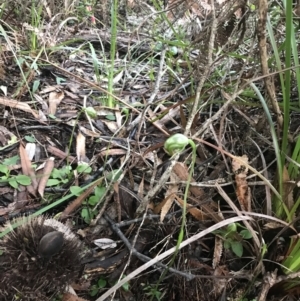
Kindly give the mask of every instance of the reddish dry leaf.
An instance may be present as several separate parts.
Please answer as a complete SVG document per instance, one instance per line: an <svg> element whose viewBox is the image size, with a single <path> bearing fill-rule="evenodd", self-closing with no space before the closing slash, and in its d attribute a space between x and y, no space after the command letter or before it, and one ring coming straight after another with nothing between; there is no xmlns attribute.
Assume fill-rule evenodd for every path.
<svg viewBox="0 0 300 301"><path fill-rule="evenodd" d="M172 206L174 201L174 198L172 197L168 197L166 203L165 201L164 205L161 210L160 218L160 222L163 222L164 219L167 214Z"/></svg>
<svg viewBox="0 0 300 301"><path fill-rule="evenodd" d="M68 158L70 162L75 162L76 160L76 158L72 156L71 156L64 152L53 146L49 145L47 148L47 151L52 154L59 158L64 160L64 159Z"/></svg>
<svg viewBox="0 0 300 301"><path fill-rule="evenodd" d="M173 203L175 195L173 194L171 194L169 195L153 209L153 211L155 214L159 214L164 206L165 206L166 203L171 199Z"/></svg>
<svg viewBox="0 0 300 301"><path fill-rule="evenodd" d="M166 192L166 198L167 200L162 207L160 217L160 221L162 222L169 211L174 201L174 195L178 193L178 185L176 184L172 184L168 185L168 188ZM170 175L170 181L175 183L178 182L178 178L174 172L173 171ZM171 198L169 197L172 196Z"/></svg>
<svg viewBox="0 0 300 301"><path fill-rule="evenodd" d="M30 177L31 179L31 184L26 187L28 192L33 195L36 196L37 189L38 185L35 172L34 171L31 165L31 161L29 159L26 151L24 147L23 147L21 143L19 149L21 162L22 170L23 174Z"/></svg>
<svg viewBox="0 0 300 301"><path fill-rule="evenodd" d="M211 206L215 204L212 200L211 203L212 205L208 204L202 204L201 207L201 214L203 214L203 218L205 219L209 219L209 217L215 221L216 222L223 220L216 214L215 209L218 206ZM173 170L177 176L178 176L181 181L187 181L189 175L187 167L183 163L177 162L174 167ZM204 190L198 187L194 186L190 186L189 191L200 201L208 197L204 191ZM195 181L192 177L191 182L195 182Z"/></svg>
<svg viewBox="0 0 300 301"><path fill-rule="evenodd" d="M62 91L58 92L54 91L49 94L49 114L55 115L56 113L57 107L60 103L64 97L64 92Z"/></svg>
<svg viewBox="0 0 300 301"><path fill-rule="evenodd" d="M241 157L236 157L232 162L232 167L234 174L235 172L236 190L237 198L239 202L242 209L242 210L247 211L251 211L251 191L249 187L246 179L248 171L247 164L248 166L248 158L245 154ZM242 163L244 162L246 165Z"/></svg>
<svg viewBox="0 0 300 301"><path fill-rule="evenodd" d="M197 208L194 207L189 204L186 205L187 211L189 213L198 220L201 221L206 220L208 219L207 215ZM182 208L184 204L184 201L180 198L176 196L175 197L178 203Z"/></svg>
<svg viewBox="0 0 300 301"><path fill-rule="evenodd" d="M21 102L11 99L4 97L0 97L0 105L7 106L11 107L12 109L15 108L32 114L35 118L39 120L39 115L37 111L30 108L30 107L27 103L23 102Z"/></svg>
<svg viewBox="0 0 300 301"><path fill-rule="evenodd" d="M173 170L174 173L178 176L181 181L187 181L189 176L189 172L186 165L182 163L178 162L177 162L174 167ZM200 199L205 196L205 194L204 190L198 187L192 186L190 186L189 190L194 196ZM195 182L195 181L192 177L191 182Z"/></svg>
<svg viewBox="0 0 300 301"><path fill-rule="evenodd" d="M44 190L46 186L47 182L54 167L54 157L50 157L46 162L42 171L42 172L38 185L38 193L39 193L42 198L43 196Z"/></svg>

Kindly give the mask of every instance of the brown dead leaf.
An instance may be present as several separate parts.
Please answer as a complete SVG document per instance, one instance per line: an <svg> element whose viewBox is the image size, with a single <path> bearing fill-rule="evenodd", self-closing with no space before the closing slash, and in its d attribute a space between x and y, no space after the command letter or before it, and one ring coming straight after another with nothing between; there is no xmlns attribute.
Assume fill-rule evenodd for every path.
<svg viewBox="0 0 300 301"><path fill-rule="evenodd" d="M203 218L205 219L209 219L209 217L215 221L216 222L223 220L216 214L215 209L218 206L212 206L209 204L201 204L201 214L203 214ZM178 162L174 166L173 170L177 176L178 176L181 181L187 181L189 175L188 170L185 164ZM200 188L195 186L190 186L189 190L199 201L199 202L204 199L208 197L207 196L203 189ZM195 181L192 177L191 182L195 182ZM213 200L212 202L211 200L211 204L214 204Z"/></svg>
<svg viewBox="0 0 300 301"><path fill-rule="evenodd" d="M194 207L189 204L186 205L187 211L189 213L198 220L201 221L209 219L209 217L199 209ZM175 198L178 204L182 207L184 206L184 201L182 199L175 195Z"/></svg>
<svg viewBox="0 0 300 301"><path fill-rule="evenodd" d="M43 196L44 190L46 186L47 182L54 167L54 157L50 157L46 162L44 167L42 171L42 175L41 173L39 173L41 176L38 185L38 192L42 198Z"/></svg>
<svg viewBox="0 0 300 301"><path fill-rule="evenodd" d="M283 195L282 199L285 204L290 211L294 205L294 201L293 192L294 184L292 183L290 183L290 179L288 171L286 167L287 166L283 166L282 180L283 182Z"/></svg>
<svg viewBox="0 0 300 301"><path fill-rule="evenodd" d="M247 211L251 211L251 191L249 187L246 179L248 171L248 168L241 162L243 162L248 165L248 158L246 155L242 155L244 156L234 158L232 161L232 169L235 174L236 188L236 194L242 210Z"/></svg>
<svg viewBox="0 0 300 301"><path fill-rule="evenodd" d="M55 115L56 113L57 107L61 102L64 97L64 92L62 91L56 92L58 91L54 91L49 94L49 114Z"/></svg>
<svg viewBox="0 0 300 301"><path fill-rule="evenodd" d="M223 251L223 241L220 237L216 236L215 237L215 242L213 258L212 266L214 269L219 266L220 261Z"/></svg>
<svg viewBox="0 0 300 301"><path fill-rule="evenodd" d="M167 201L164 204L161 209L160 219L161 223L170 209L174 201L174 195L178 193L178 184L172 184L168 185L168 188L165 194L167 197L166 196ZM178 182L178 178L174 172L171 172L170 177L170 181L174 183ZM167 196L172 196L171 198Z"/></svg>
<svg viewBox="0 0 300 301"><path fill-rule="evenodd" d="M87 301L89 300L84 299L70 293L64 293L62 300L63 301Z"/></svg>
<svg viewBox="0 0 300 301"><path fill-rule="evenodd" d="M119 155L125 155L127 152L127 150L121 149L110 149L108 150L104 150L99 153L99 155L104 156L104 157L110 155L108 156Z"/></svg>
<svg viewBox="0 0 300 301"><path fill-rule="evenodd" d="M39 120L39 115L38 111L31 109L29 105L27 103L18 101L5 97L0 97L0 105L7 106L8 106L13 109L17 109L21 110L25 112L31 113L34 117L35 118Z"/></svg>
<svg viewBox="0 0 300 301"><path fill-rule="evenodd" d="M31 161L29 159L26 151L24 147L23 147L21 143L19 149L21 162L22 170L23 174L30 177L31 179L31 184L26 187L28 192L33 195L36 196L37 189L38 185L35 172L34 171L31 165Z"/></svg>
<svg viewBox="0 0 300 301"><path fill-rule="evenodd" d="M219 278L221 276L227 276L228 274L228 270L227 272L226 267L218 266L214 271L213 275L215 276L219 276L218 279L217 277L215 278L214 279L213 291L210 293L213 294L216 296L220 296L226 287L228 280L223 278Z"/></svg>
<svg viewBox="0 0 300 301"><path fill-rule="evenodd" d="M87 162L86 153L86 139L84 135L79 131L77 136L76 139L76 149L77 161L80 162Z"/></svg>
<svg viewBox="0 0 300 301"><path fill-rule="evenodd" d="M109 130L113 133L117 132L117 131L119 128L116 122L114 121L110 121L102 120L103 123L107 126Z"/></svg>
<svg viewBox="0 0 300 301"><path fill-rule="evenodd" d="M58 157L63 160L67 158L69 159L69 162L75 162L76 160L76 158L67 154L67 153L62 151L55 147L50 145L48 145L47 150L50 153Z"/></svg>
<svg viewBox="0 0 300 301"><path fill-rule="evenodd" d="M174 200L175 195L173 194L168 195L162 202L161 202L156 206L154 207L153 211L155 214L159 214L160 213L162 209L169 200L170 199Z"/></svg>

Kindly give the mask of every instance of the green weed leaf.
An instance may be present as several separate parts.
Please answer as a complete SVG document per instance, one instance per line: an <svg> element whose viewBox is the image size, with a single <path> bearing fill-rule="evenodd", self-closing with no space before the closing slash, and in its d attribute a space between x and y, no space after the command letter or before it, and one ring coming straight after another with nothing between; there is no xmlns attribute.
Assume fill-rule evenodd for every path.
<svg viewBox="0 0 300 301"><path fill-rule="evenodd" d="M9 172L9 171L8 167L2 164L0 166L0 172L6 174L10 173Z"/></svg>
<svg viewBox="0 0 300 301"><path fill-rule="evenodd" d="M100 289L105 287L107 283L107 281L103 278L101 277L98 281L98 288Z"/></svg>
<svg viewBox="0 0 300 301"><path fill-rule="evenodd" d="M250 231L246 229L244 230L242 230L241 229L240 234L243 238L244 239L251 239L252 237L252 235Z"/></svg>
<svg viewBox="0 0 300 301"><path fill-rule="evenodd" d="M76 196L80 196L78 195L82 194L82 188L81 188L78 186L71 186L70 189L71 193Z"/></svg>
<svg viewBox="0 0 300 301"><path fill-rule="evenodd" d="M243 247L241 242L235 241L231 241L231 250L239 257L241 257L243 254Z"/></svg>
<svg viewBox="0 0 300 301"><path fill-rule="evenodd" d="M17 155L10 158L6 158L8 159L3 160L2 164L8 166L17 164L18 160L19 162L20 157Z"/></svg>
<svg viewBox="0 0 300 301"><path fill-rule="evenodd" d="M31 184L31 180L30 177L29 177L25 175L17 175L15 178L15 179L20 185L27 186Z"/></svg>
<svg viewBox="0 0 300 301"><path fill-rule="evenodd" d="M18 187L18 182L14 179L16 178L12 178L8 180L9 184L14 188L17 189Z"/></svg>
<svg viewBox="0 0 300 301"><path fill-rule="evenodd" d="M48 179L47 184L46 186L49 187L55 186L59 185L61 181L57 179Z"/></svg>
<svg viewBox="0 0 300 301"><path fill-rule="evenodd" d="M27 135L23 138L28 142L33 143L37 142L36 141L35 137L34 137L30 135Z"/></svg>

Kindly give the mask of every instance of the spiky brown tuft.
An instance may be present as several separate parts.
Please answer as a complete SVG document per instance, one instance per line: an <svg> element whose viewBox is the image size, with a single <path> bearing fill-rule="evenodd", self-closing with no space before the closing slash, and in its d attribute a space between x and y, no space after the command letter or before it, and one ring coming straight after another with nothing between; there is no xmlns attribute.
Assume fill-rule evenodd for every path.
<svg viewBox="0 0 300 301"><path fill-rule="evenodd" d="M49 300L55 295L64 291L65 287L77 278L79 273L82 250L81 243L76 237L67 227L53 219L48 219L44 217L36 217L29 220L24 220L25 223L13 230L0 241L0 248L4 253L0 258L0 300L6 301L19 300L25 301L42 300L44 301ZM61 235L55 235L59 238L57 239L47 233L56 233L58 231L63 233L63 245L60 239ZM43 252L41 253L41 242L43 245ZM53 244L58 243L57 250ZM49 242L47 247L47 238L50 238ZM45 251L48 256L43 256Z"/></svg>

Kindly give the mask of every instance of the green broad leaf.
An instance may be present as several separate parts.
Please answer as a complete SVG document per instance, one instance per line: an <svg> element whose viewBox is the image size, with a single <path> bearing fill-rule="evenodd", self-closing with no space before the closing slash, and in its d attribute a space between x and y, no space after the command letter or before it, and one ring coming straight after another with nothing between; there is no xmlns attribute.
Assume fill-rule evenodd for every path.
<svg viewBox="0 0 300 301"><path fill-rule="evenodd" d="M8 180L9 185L16 189L17 189L19 185L18 186L18 182L14 179L16 178L12 178Z"/></svg>
<svg viewBox="0 0 300 301"><path fill-rule="evenodd" d="M94 206L97 204L98 204L99 200L100 199L96 196L91 196L88 200L89 205Z"/></svg>
<svg viewBox="0 0 300 301"><path fill-rule="evenodd" d="M25 175L17 175L15 178L15 179L20 185L27 186L31 184L31 180L30 177L29 177Z"/></svg>
<svg viewBox="0 0 300 301"><path fill-rule="evenodd" d="M106 175L106 179L109 181L113 182L118 180L122 173L123 172L117 169L115 170L114 170L110 172L107 174Z"/></svg>
<svg viewBox="0 0 300 301"><path fill-rule="evenodd" d="M128 282L127 282L123 284L122 287L125 291L129 291L130 286Z"/></svg>
<svg viewBox="0 0 300 301"><path fill-rule="evenodd" d="M93 297L96 296L99 290L97 286L95 285L93 285L90 290L89 293L89 295Z"/></svg>
<svg viewBox="0 0 300 301"><path fill-rule="evenodd" d="M87 224L90 224L91 221L94 216L94 215L93 211L92 211L87 208L83 208L81 211L81 216Z"/></svg>
<svg viewBox="0 0 300 301"><path fill-rule="evenodd" d="M178 48L175 46L171 46L168 50L169 54L172 54L170 55L174 56L178 54Z"/></svg>
<svg viewBox="0 0 300 301"><path fill-rule="evenodd" d="M107 115L106 114L105 118L111 121L115 121L116 119L115 115L111 114Z"/></svg>
<svg viewBox="0 0 300 301"><path fill-rule="evenodd" d="M46 186L49 187L56 186L60 184L62 182L60 180L56 179L48 179L47 184Z"/></svg>
<svg viewBox="0 0 300 301"><path fill-rule="evenodd" d="M107 282L104 278L100 278L98 281L98 288L100 288L100 289L105 287L107 283Z"/></svg>
<svg viewBox="0 0 300 301"><path fill-rule="evenodd" d="M236 232L237 231L237 227L236 223L232 223L228 225L227 228L228 232Z"/></svg>
<svg viewBox="0 0 300 301"><path fill-rule="evenodd" d="M48 115L49 118L54 120L58 118L54 115L52 114L51 114Z"/></svg>
<svg viewBox="0 0 300 301"><path fill-rule="evenodd" d="M93 118L93 119L97 117L97 113L95 109L92 107L87 107L86 109L85 107L85 112L87 113L89 117Z"/></svg>
<svg viewBox="0 0 300 301"><path fill-rule="evenodd" d="M4 251L5 250L0 249L0 256L3 255Z"/></svg>
<svg viewBox="0 0 300 301"><path fill-rule="evenodd" d="M229 240L225 240L224 243L224 247L225 249L229 249L231 246L231 244Z"/></svg>
<svg viewBox="0 0 300 301"><path fill-rule="evenodd" d="M17 155L10 158L6 158L8 159L3 160L2 164L8 166L17 164L17 163L20 159L21 158Z"/></svg>
<svg viewBox="0 0 300 301"><path fill-rule="evenodd" d="M250 231L246 229L245 230L241 230L240 233L241 236L245 239L251 239L252 237L252 235Z"/></svg>
<svg viewBox="0 0 300 301"><path fill-rule="evenodd" d="M40 80L36 80L33 82L32 93L36 93L36 92L38 89L40 84Z"/></svg>
<svg viewBox="0 0 300 301"><path fill-rule="evenodd" d="M105 195L106 191L106 187L101 186L97 186L95 189L94 193L95 195L96 196L100 199Z"/></svg>
<svg viewBox="0 0 300 301"><path fill-rule="evenodd" d="M57 178L61 178L61 172L57 169L55 168L53 169L51 174L52 178L57 179Z"/></svg>
<svg viewBox="0 0 300 301"><path fill-rule="evenodd" d="M76 196L78 196L82 194L82 192L83 192L81 187L77 186L71 186L70 189L71 193Z"/></svg>
<svg viewBox="0 0 300 301"><path fill-rule="evenodd" d="M92 170L92 168L87 164L79 164L77 167L77 171L80 173L90 174Z"/></svg>
<svg viewBox="0 0 300 301"><path fill-rule="evenodd" d="M58 77L57 75L56 80L57 85L60 85L61 83L66 81L66 79L61 77Z"/></svg>
<svg viewBox="0 0 300 301"><path fill-rule="evenodd" d="M36 141L35 137L34 137L30 135L26 135L24 138L27 142L31 143L35 143Z"/></svg>
<svg viewBox="0 0 300 301"><path fill-rule="evenodd" d="M243 253L243 247L241 242L235 241L231 241L231 249L238 257L242 257Z"/></svg>
<svg viewBox="0 0 300 301"><path fill-rule="evenodd" d="M9 170L7 166L2 164L0 166L0 172L6 174L10 173L9 172Z"/></svg>

